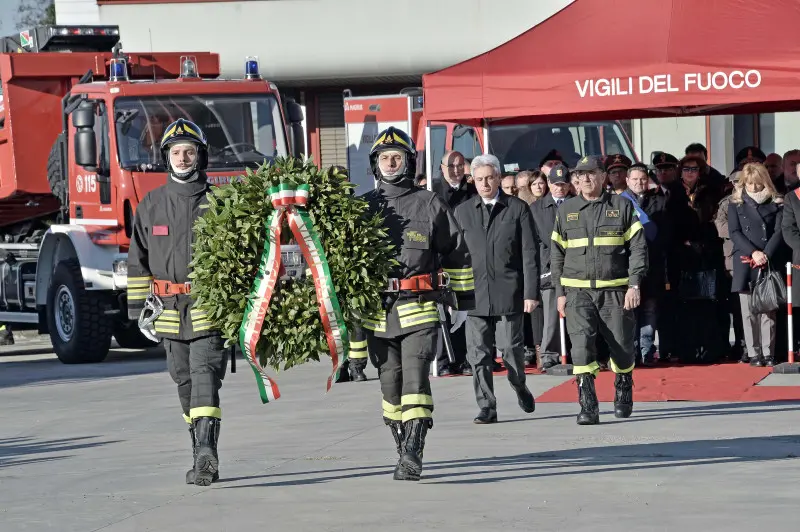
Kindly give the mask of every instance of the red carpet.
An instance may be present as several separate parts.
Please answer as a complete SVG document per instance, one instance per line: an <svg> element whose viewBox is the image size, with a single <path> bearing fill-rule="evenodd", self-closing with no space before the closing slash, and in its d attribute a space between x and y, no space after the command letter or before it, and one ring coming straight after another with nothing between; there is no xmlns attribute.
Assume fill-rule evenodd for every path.
<svg viewBox="0 0 800 532"><path fill-rule="evenodd" d="M733 363L707 366L683 366L644 368L637 368L634 373L634 402L687 401L716 402L760 402L790 400L800 400L800 386L757 386L755 385L771 373L771 368L758 368L740 364ZM544 403L577 402L577 387L573 378L536 397L536 401ZM601 402L613 402L614 392L614 374L610 371L603 371L598 376L596 383L598 397Z"/></svg>

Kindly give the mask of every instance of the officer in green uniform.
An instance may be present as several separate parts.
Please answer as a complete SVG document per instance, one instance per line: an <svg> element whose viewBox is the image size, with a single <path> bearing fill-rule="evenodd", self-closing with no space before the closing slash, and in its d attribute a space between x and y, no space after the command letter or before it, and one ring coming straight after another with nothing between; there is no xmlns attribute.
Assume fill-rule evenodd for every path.
<svg viewBox="0 0 800 532"><path fill-rule="evenodd" d="M595 390L594 379L599 370L596 339L599 333L609 346L612 370L616 373L615 416L623 419L631 416L633 405L632 389L633 385L632 373L635 361L636 316L634 310L640 303L640 284L647 271L647 248L644 232L632 203L623 197L604 190L606 175L602 159L596 157L583 157L573 171L578 177L581 195L567 200L559 206L552 235L551 256L551 271L558 301L558 310L564 315L572 347L573 371L577 378L581 410L576 421L581 425L599 424L599 406Z"/></svg>
<svg viewBox="0 0 800 532"><path fill-rule="evenodd" d="M188 424L193 446L194 466L186 474L186 483L207 486L219 478L217 446L220 430L221 414L219 393L226 371L229 352L219 331L213 330L208 316L200 309L194 307L189 280L189 265L192 258L193 224L207 204L206 194L209 188L205 171L208 157L206 136L193 122L180 119L167 127L161 141L160 149L168 170L168 183L149 192L137 206L128 259L128 315L131 320L156 316L150 324L139 322L144 334L152 339L163 339L169 372L177 387L184 418Z"/></svg>
<svg viewBox="0 0 800 532"><path fill-rule="evenodd" d="M383 417L393 436L400 456L394 475L395 480L419 481L422 469L422 457L426 433L432 426L433 401L429 376L430 366L435 356L439 323L438 303L446 299L454 325L450 331L457 330L466 320L467 310L474 308L474 278L467 244L452 212L437 194L415 186L416 151L413 142L406 133L391 127L377 135L369 155L372 171L378 181L376 189L364 195L371 213L380 213L384 218L384 229L396 248L398 265L391 274L384 292L384 310L375 315L361 317L367 335L369 356L378 370L383 398Z"/></svg>

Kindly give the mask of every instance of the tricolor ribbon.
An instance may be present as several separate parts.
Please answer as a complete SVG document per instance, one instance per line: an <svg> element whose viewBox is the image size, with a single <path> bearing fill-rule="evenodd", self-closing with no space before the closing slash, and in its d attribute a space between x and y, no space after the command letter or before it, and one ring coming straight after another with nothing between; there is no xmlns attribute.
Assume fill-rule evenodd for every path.
<svg viewBox="0 0 800 532"><path fill-rule="evenodd" d="M276 382L268 376L258 360L256 349L263 325L281 270L280 240L282 224L285 218L301 250L313 277L319 308L320 315L333 365L333 370L327 381L327 391L337 379L340 370L349 353L348 334L322 245L305 206L308 202L309 188L307 184L295 185L283 183L268 190L272 204L275 208L265 226L267 236L254 283L250 293L239 333L240 346L256 377L262 403L267 403L280 398L280 393Z"/></svg>

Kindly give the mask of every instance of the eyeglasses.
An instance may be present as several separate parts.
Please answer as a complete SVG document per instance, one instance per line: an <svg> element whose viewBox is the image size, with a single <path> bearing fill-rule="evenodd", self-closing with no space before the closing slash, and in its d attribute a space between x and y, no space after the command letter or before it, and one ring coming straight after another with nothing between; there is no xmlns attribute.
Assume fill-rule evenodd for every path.
<svg viewBox="0 0 800 532"><path fill-rule="evenodd" d="M700 169L699 167L682 167L682 171L684 172L691 173L697 173L701 170Z"/></svg>

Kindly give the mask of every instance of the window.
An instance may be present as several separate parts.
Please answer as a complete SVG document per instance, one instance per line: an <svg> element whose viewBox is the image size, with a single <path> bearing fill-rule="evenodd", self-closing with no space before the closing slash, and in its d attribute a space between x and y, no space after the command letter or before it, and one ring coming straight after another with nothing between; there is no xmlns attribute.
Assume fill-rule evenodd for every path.
<svg viewBox="0 0 800 532"><path fill-rule="evenodd" d="M475 129L469 126L458 125L454 128L453 135L452 149L459 152L467 159L472 159L476 156L482 154L481 146L475 133Z"/></svg>
<svg viewBox="0 0 800 532"><path fill-rule="evenodd" d="M209 171L248 167L254 168L278 156L287 156L287 149L278 102L272 95L253 95L225 95L173 96L117 99L115 106L115 119L120 163L123 168L130 169L137 168L163 170L164 166L159 148L161 137L167 125L181 117L196 124L205 132L209 146Z"/></svg>
<svg viewBox="0 0 800 532"><path fill-rule="evenodd" d="M430 149L432 170L433 174L436 178L442 177L441 170L441 162L446 149L446 142L447 128L444 126L432 126L430 129L430 146L427 148Z"/></svg>

